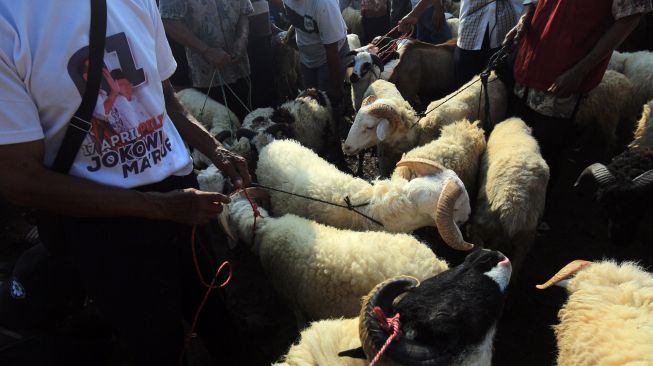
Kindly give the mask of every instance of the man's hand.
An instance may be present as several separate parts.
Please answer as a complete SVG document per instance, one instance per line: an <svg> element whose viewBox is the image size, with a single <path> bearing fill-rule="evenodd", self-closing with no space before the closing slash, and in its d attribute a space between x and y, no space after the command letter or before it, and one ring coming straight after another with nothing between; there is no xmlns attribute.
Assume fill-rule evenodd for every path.
<svg viewBox="0 0 653 366"><path fill-rule="evenodd" d="M531 3L525 6L523 13L518 22L506 35L504 40L502 46L510 45L510 44L514 45L518 44L522 34L528 27L532 18L534 11L534 7Z"/></svg>
<svg viewBox="0 0 653 366"><path fill-rule="evenodd" d="M248 170L247 162L243 157L221 147L218 147L210 157L211 160L218 169L226 174L230 178L236 189L248 186L251 184L251 177Z"/></svg>
<svg viewBox="0 0 653 366"><path fill-rule="evenodd" d="M407 33L411 31L418 21L418 17L409 13L400 20L398 24L399 26L399 31L403 33Z"/></svg>
<svg viewBox="0 0 653 366"><path fill-rule="evenodd" d="M548 89L548 92L560 97L566 97L576 92L581 84L585 77L585 73L580 71L577 67L573 67L558 77L554 82Z"/></svg>
<svg viewBox="0 0 653 366"><path fill-rule="evenodd" d="M171 191L166 193L150 192L145 193L147 200L153 202L158 209L151 218L169 220L189 225L200 224L207 224L211 219L216 219L218 215L222 210L222 204L231 202L229 197L219 193L201 191L192 188Z"/></svg>
<svg viewBox="0 0 653 366"><path fill-rule="evenodd" d="M231 61L231 56L222 49L220 48L213 48L209 47L208 49L204 50L201 54L205 60L215 68L222 69L227 63Z"/></svg>

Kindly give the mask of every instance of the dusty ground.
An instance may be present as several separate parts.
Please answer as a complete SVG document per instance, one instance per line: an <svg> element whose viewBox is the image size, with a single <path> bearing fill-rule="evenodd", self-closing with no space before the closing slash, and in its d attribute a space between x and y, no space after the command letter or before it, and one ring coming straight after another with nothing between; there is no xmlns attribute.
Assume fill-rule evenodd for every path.
<svg viewBox="0 0 653 366"><path fill-rule="evenodd" d="M590 200L580 198L571 189L571 185L582 168L595 160L596 149L586 148L568 154L569 158L555 184L546 219L551 230L540 232L517 283L512 285L504 314L500 322L495 342L494 365L552 365L555 358L556 348L551 326L557 322L557 312L566 299L565 290L554 288L543 292L535 289L535 284L542 282L566 263L577 258L596 260L604 257L624 259L640 259L647 265L653 262L650 249L641 239L629 248L617 250L608 243L606 219L600 208ZM244 246L221 253L234 263L235 280L223 294L231 311L231 316L237 324L233 334L244 341L252 362L245 362L241 359L220 360L218 364L265 365L277 359L296 338L297 330L293 317L276 296L255 257ZM51 331L49 337L37 338L18 347L4 349L0 340L0 365L22 365L18 354L25 351L31 353L46 352L54 343L58 348L59 357L67 360L67 365L129 365L126 354L95 318L91 307L83 316L76 316L77 322L69 321L67 330ZM28 245L20 240L30 228L15 212L22 212L3 203L0 213L0 277L7 273L15 259ZM430 243L438 255L448 259L453 264L463 260L461 256L446 250L434 237L432 230L423 230L418 234ZM190 353L193 366L214 365L198 342L194 342ZM365 156L362 177L369 179L374 178L376 158L368 152ZM639 238L649 238L653 229L650 215L640 226ZM357 158L348 156L347 163L352 172L357 170ZM73 362L71 355L81 359Z"/></svg>

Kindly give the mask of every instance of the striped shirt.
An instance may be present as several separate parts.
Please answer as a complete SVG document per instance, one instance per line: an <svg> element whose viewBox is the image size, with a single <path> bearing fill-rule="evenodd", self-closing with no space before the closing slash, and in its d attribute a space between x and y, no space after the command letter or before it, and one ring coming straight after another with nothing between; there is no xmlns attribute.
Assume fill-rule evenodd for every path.
<svg viewBox="0 0 653 366"><path fill-rule="evenodd" d="M522 0L461 0L459 34L457 44L459 48L467 50L481 50L483 41L486 30L489 30L490 48L496 48L500 46L506 35L517 23L523 8Z"/></svg>

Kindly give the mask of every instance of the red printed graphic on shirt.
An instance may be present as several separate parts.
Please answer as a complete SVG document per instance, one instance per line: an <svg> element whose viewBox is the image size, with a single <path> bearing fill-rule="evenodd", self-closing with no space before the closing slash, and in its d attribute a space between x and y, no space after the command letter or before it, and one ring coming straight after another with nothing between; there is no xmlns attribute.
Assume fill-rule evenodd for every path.
<svg viewBox="0 0 653 366"><path fill-rule="evenodd" d="M172 147L163 127L165 118L165 112L148 110L145 104L139 102L140 92L149 84L143 69L137 67L128 38L123 32L106 38L104 61L101 84L97 102L90 124L90 130L79 151L90 161L86 168L89 172L96 172L105 168L112 169L120 166L124 178L139 174L162 162L171 151ZM83 95L89 70L88 47L84 47L76 52L68 62L68 71L80 94Z"/></svg>

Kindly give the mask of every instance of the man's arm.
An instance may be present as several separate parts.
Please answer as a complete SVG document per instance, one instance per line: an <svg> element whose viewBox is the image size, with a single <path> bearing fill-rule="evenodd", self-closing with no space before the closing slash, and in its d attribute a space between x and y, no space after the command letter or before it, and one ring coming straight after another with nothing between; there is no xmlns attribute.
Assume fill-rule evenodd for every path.
<svg viewBox="0 0 653 366"><path fill-rule="evenodd" d="M405 16L399 22L399 31L405 33L410 31L412 27L416 25L418 21L420 16L431 6L435 6L434 11L434 18L441 15L435 13L437 12L441 13L443 20L444 16L444 10L442 0L422 0Z"/></svg>
<svg viewBox="0 0 653 366"><path fill-rule="evenodd" d="M174 40L185 47L190 48L200 53L203 58L212 65L217 68L221 68L230 61L230 55L221 48L211 47L196 36L181 20L175 19L162 19L163 24L167 35L168 35Z"/></svg>
<svg viewBox="0 0 653 366"><path fill-rule="evenodd" d="M44 140L23 143L0 145L0 169L3 173L0 177L0 194L6 199L18 205L39 209L43 209L71 216L86 217L103 217L130 216L154 219L164 219L191 224L207 222L221 211L220 202L229 202L228 198L216 193L203 192L192 189L164 193L142 192L103 185L82 178L56 173L44 167L42 163L44 154Z"/></svg>
<svg viewBox="0 0 653 366"><path fill-rule="evenodd" d="M246 159L227 150L183 107L176 95L174 89L168 80L162 82L165 100L166 110L170 118L185 141L211 159L218 169L222 171L230 177L232 182L236 187L247 186L251 183L251 178L248 171Z"/></svg>
<svg viewBox="0 0 653 366"><path fill-rule="evenodd" d="M520 38L523 31L527 29L531 21L536 5L536 1L529 0L531 1L524 1L524 6L520 18L518 22L506 35L502 45L505 46L512 43L514 46L518 43Z"/></svg>
<svg viewBox="0 0 653 366"><path fill-rule="evenodd" d="M548 91L556 95L567 96L574 92L582 82L589 71L590 71L603 60L611 55L615 48L619 46L638 24L642 14L635 14L618 19L601 38L590 52L583 59L570 69L557 78L555 82L549 87Z"/></svg>
<svg viewBox="0 0 653 366"><path fill-rule="evenodd" d="M327 64L329 69L331 84L332 94L336 100L332 102L341 101L344 95L344 82L343 77L341 74L342 67L339 52L338 45L338 41L330 44L325 44L324 46L326 50Z"/></svg>

